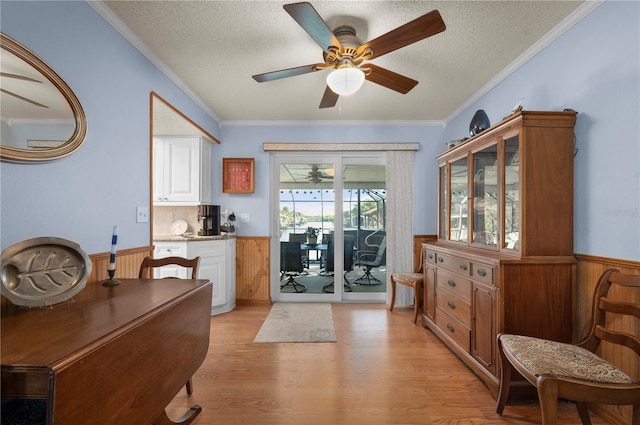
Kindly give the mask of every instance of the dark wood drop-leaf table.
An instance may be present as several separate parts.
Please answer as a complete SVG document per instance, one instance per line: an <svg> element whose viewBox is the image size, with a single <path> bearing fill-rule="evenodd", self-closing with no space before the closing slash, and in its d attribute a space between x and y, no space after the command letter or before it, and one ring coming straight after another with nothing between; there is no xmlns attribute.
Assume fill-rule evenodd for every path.
<svg viewBox="0 0 640 425"><path fill-rule="evenodd" d="M201 365L207 353L209 342L212 284L206 280L156 279L120 279L121 285L107 287L97 283L88 285L71 300L45 308L32 309L4 304L1 313L1 388L4 417L12 402L23 403L35 402L43 406L43 423L49 425L80 424L149 424L162 425L192 422L201 409L196 405L175 422L166 415L165 408Z"/></svg>

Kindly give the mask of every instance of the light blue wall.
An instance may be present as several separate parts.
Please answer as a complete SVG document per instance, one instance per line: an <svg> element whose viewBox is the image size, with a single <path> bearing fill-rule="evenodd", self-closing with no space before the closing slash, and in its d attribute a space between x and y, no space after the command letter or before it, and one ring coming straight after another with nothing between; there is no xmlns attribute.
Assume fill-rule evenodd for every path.
<svg viewBox="0 0 640 425"><path fill-rule="evenodd" d="M578 253L640 261L640 1L609 1L604 3L494 89L449 123L446 132L447 141L467 136L469 122L477 109L484 109L494 124L510 113L519 98L524 98L524 108L531 110L559 110L570 108L579 112L575 130L577 153L574 164L574 251Z"/></svg>
<svg viewBox="0 0 640 425"><path fill-rule="evenodd" d="M218 133L217 125L163 74L109 25L87 4L79 1L45 2L15 2L2 0L1 5L1 31L26 46L56 71L72 89L82 104L88 119L88 134L85 142L79 150L69 157L45 164L22 164L0 163L0 216L1 249L25 239L43 236L54 236L76 241L88 253L106 252L110 249L112 225L119 225L119 249L148 245L150 241L149 224L136 224L136 206L150 207L149 146L150 92L155 91L216 137Z"/></svg>
<svg viewBox="0 0 640 425"><path fill-rule="evenodd" d="M108 251L112 224L120 225L120 248L146 245L149 241L149 225L135 224L135 206L149 206L149 91L155 91L223 142L216 150L217 159L235 156L256 158L256 191L254 195L221 195L219 181L213 181L222 207L252 214L252 223L241 228L241 235L268 235L268 154L262 151L263 142L421 142L421 148L416 157L415 234L436 233L436 155L444 149L444 141L457 139L467 134L468 124L476 109L486 109L493 124L507 114L521 96L527 109L561 109L569 107L579 111L576 132L578 152L575 165L575 251L579 253L634 260L640 259L640 206L639 97L639 2L606 2L480 100L449 122L446 131L438 127L416 127L224 126L219 132L215 123L84 2L11 2L1 1L1 30L29 47L61 75L79 97L89 120L89 136L79 151L68 158L41 165L0 164L1 191L0 224L2 248L26 238L49 235L78 241L88 253Z"/></svg>
<svg viewBox="0 0 640 425"><path fill-rule="evenodd" d="M415 209L414 234L436 234L437 192L437 169L434 158L443 151L445 146L442 142L444 130L441 126L327 126L317 125L315 126L261 126L249 127L223 126L221 130L222 143L219 150L223 157L255 157L256 177L255 193L251 196L231 194L220 194L220 205L237 213L242 212L251 212L252 221L248 224L240 223L240 235L258 235L265 236L269 234L269 153L263 151L263 143L271 142L290 143L389 143L420 142L420 148L415 157L415 188L414 205ZM313 161L313 154L309 154L309 160Z"/></svg>

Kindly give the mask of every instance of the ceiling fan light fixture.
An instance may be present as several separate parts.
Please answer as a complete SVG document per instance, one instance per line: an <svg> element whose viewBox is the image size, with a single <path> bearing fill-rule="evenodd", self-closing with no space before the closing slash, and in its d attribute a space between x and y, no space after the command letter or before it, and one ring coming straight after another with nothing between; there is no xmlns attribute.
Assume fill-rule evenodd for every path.
<svg viewBox="0 0 640 425"><path fill-rule="evenodd" d="M357 68L353 67L341 67L331 72L327 77L327 84L332 91L337 94L343 96L347 96L352 94L359 90L363 84L365 79L365 75L364 72Z"/></svg>

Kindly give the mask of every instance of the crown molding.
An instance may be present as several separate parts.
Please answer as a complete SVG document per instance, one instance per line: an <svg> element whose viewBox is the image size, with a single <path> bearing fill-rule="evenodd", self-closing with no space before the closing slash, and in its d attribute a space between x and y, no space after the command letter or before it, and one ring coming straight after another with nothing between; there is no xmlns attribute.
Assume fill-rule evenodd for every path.
<svg viewBox="0 0 640 425"><path fill-rule="evenodd" d="M369 127L376 126L400 126L405 127L409 126L426 127L437 127L444 128L446 123L438 120L399 120L395 121L391 120L384 121L378 120L353 120L349 121L333 120L253 120L229 120L220 122L220 128L226 126L230 127L235 126L251 127L268 126L290 127L297 126L304 126L309 127L316 126L320 127L335 126L350 126L354 127L363 126Z"/></svg>
<svg viewBox="0 0 640 425"><path fill-rule="evenodd" d="M215 114L190 87L149 48L120 18L116 16L111 9L106 6L102 0L84 0L90 6L109 24L138 50L149 60L208 115L219 125L221 120Z"/></svg>
<svg viewBox="0 0 640 425"><path fill-rule="evenodd" d="M494 77L462 104L451 114L445 119L445 123L449 123L483 96L489 92L504 80L566 32L607 0L587 0L577 8L566 18L552 29L536 43L529 48L515 60Z"/></svg>

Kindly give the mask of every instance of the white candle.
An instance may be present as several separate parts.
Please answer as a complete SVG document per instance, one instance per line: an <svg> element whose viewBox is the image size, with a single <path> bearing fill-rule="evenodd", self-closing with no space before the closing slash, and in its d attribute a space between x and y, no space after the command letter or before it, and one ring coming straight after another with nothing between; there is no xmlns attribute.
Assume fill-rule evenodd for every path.
<svg viewBox="0 0 640 425"><path fill-rule="evenodd" d="M108 270L115 270L116 262L116 250L117 244L118 230L118 226L113 226L113 230L111 248L109 263L107 271Z"/></svg>

